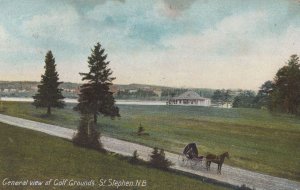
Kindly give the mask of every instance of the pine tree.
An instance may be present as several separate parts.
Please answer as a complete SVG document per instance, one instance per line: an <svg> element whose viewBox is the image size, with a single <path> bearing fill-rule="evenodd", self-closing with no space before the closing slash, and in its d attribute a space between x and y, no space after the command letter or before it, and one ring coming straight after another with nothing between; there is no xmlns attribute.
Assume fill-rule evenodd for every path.
<svg viewBox="0 0 300 190"><path fill-rule="evenodd" d="M41 83L38 87L38 91L36 95L32 97L34 98L34 100L33 105L37 107L46 107L47 109L47 114L50 115L51 113L51 108L54 107L59 108L63 108L65 105L63 100L64 98L62 95L62 89L59 88L59 85L63 83L59 81L59 76L56 70L55 58L53 56L52 52L48 51L45 57L45 72L41 77Z"/></svg>
<svg viewBox="0 0 300 190"><path fill-rule="evenodd" d="M81 76L83 76L82 80L87 82L80 87L79 102L74 109L78 111L83 114L93 114L94 123L97 123L97 115L109 116L112 118L120 116L118 107L115 105L115 101L112 93L109 88L112 84L112 82L115 78L111 77L112 71L108 67L109 62L106 61L107 55L103 53L106 50L101 47L100 43L97 43L92 51L91 56L88 57L88 61L89 73L80 73Z"/></svg>
<svg viewBox="0 0 300 190"><path fill-rule="evenodd" d="M154 167L162 169L166 169L173 165L173 163L167 159L165 157L164 149L160 149L160 152L157 147L154 147L152 153L152 155L150 157L150 164Z"/></svg>

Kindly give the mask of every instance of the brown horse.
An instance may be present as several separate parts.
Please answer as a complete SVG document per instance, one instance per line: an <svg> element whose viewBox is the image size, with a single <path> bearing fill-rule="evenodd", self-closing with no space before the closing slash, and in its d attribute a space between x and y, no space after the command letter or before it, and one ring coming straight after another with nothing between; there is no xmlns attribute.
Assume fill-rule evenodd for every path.
<svg viewBox="0 0 300 190"><path fill-rule="evenodd" d="M221 174L222 163L223 164L226 156L229 160L229 153L227 152L224 153L218 156L213 154L208 154L206 157L206 163L207 171L210 170L210 166L211 162L218 164L218 173Z"/></svg>

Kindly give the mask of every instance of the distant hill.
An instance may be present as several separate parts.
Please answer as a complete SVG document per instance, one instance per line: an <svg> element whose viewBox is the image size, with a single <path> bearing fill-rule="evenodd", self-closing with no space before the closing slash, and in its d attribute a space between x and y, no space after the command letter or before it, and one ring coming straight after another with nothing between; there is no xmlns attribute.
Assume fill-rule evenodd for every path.
<svg viewBox="0 0 300 190"><path fill-rule="evenodd" d="M36 86L40 83L36 81L0 81L0 88L7 88L22 89L29 88L33 86ZM137 84L133 83L134 84L115 84L113 85L118 87L118 88L126 90L135 89L152 88L156 88L160 89L165 88L171 88L173 87L168 87L155 85ZM71 89L74 88L78 88L81 84L82 83L64 82L65 83L61 84L61 88L67 88Z"/></svg>
<svg viewBox="0 0 300 190"><path fill-rule="evenodd" d="M36 88L39 83L40 82L34 81L0 81L0 89L2 90L6 88L7 89L18 89L16 90L27 89ZM125 90L144 89L162 90L165 89L188 89L186 88L180 88L157 85L153 85L143 84L131 83L133 84L114 84L114 86L118 88L120 90ZM74 89L78 88L81 84L82 83L65 82L59 87L66 89ZM209 90L213 90L215 89L199 88L188 88L191 89L195 89L193 90L202 89Z"/></svg>
<svg viewBox="0 0 300 190"><path fill-rule="evenodd" d="M119 89L129 90L134 89L148 89L146 88L153 89L170 89L173 87L169 87L163 86L155 85L139 84L134 83L130 84L115 84L118 88L119 86Z"/></svg>

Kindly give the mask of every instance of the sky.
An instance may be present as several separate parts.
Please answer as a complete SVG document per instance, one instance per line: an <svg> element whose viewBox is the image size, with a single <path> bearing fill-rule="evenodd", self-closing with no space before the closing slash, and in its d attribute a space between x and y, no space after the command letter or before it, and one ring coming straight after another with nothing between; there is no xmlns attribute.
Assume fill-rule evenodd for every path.
<svg viewBox="0 0 300 190"><path fill-rule="evenodd" d="M54 55L61 80L67 82L81 82L81 76L77 73L87 71L87 57L91 54L91 50L98 41L107 52L107 59L116 79L113 83L122 84L136 83L191 88L236 88L257 90L262 83L273 79L278 69L284 65L292 54L300 54L300 0L158 0L51 0L28 0L24 1L12 0L0 0L0 80L27 81L39 81L41 75L44 71L44 58L47 51L51 50Z"/></svg>

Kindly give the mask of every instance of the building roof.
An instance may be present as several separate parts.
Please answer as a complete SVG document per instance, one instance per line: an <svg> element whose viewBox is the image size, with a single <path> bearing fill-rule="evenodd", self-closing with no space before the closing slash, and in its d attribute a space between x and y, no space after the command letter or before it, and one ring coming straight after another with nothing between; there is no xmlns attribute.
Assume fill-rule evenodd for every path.
<svg viewBox="0 0 300 190"><path fill-rule="evenodd" d="M193 100L202 99L207 99L203 97L202 97L197 93L193 91L188 91L176 97L171 98L174 99L180 99L178 100L182 99L180 100L187 99Z"/></svg>

